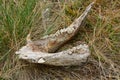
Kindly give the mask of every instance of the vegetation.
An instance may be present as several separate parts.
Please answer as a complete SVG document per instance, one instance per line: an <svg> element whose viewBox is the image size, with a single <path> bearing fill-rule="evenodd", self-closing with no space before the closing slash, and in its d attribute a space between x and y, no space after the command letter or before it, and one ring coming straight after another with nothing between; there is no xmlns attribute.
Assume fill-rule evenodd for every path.
<svg viewBox="0 0 120 80"><path fill-rule="evenodd" d="M15 50L16 52L21 46L25 45L26 41L25 39L27 34L31 32L33 40L40 39L40 37L45 35L48 34L53 33L57 30L67 26L84 11L86 7L93 0L0 0L0 80L53 80L57 80L55 79L62 80L90 80L88 79L94 80L92 79L98 80L96 79L105 80L119 80L120 78L120 24L120 1L118 0L96 0L96 2L87 18L85 22L85 24L80 30L78 35L72 40L63 47L64 48L72 46L76 41L85 41L90 47L91 52L92 54L87 63L83 65L79 66L63 67L57 67L44 65L32 64L19 60L15 54Z"/></svg>

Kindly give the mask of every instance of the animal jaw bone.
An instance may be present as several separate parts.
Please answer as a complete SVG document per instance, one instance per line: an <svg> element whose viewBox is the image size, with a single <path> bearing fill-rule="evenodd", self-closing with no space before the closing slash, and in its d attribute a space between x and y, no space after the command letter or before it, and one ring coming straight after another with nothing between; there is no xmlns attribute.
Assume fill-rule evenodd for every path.
<svg viewBox="0 0 120 80"><path fill-rule="evenodd" d="M86 59L90 54L89 50L88 45L84 44L85 45L79 44L81 45L71 48L73 49L67 49L69 50L54 53L60 46L69 40L77 33L79 29L82 25L82 24L91 8L94 3L93 1L86 9L79 18L76 19L69 27L59 30L54 34L48 35L41 38L40 40L36 41L32 41L30 38L30 33L27 37L27 45L23 47L18 51L15 53L18 54L20 59L24 59L30 62L35 63L40 63L54 65L74 65L79 64L81 60L85 61ZM82 56L84 57L81 57Z"/></svg>
<svg viewBox="0 0 120 80"><path fill-rule="evenodd" d="M88 45L84 44L81 44L81 45L74 47L71 49L70 49L63 51L55 53L51 53L51 54L44 52L39 52L41 51L37 52L33 52L30 48L26 46L23 47L18 51L15 53L18 54L20 59L23 59L33 63L37 63L50 65L61 66L75 65L79 65L81 62L85 62L87 58L90 54L89 50Z"/></svg>
<svg viewBox="0 0 120 80"><path fill-rule="evenodd" d="M94 2L92 2L86 9L81 16L74 21L69 27L59 30L54 34L48 35L43 37L39 40L38 41L34 41L31 43L30 44L33 50L36 51L40 50L41 51L42 50L44 52L54 52L63 44L69 40L77 33L79 29L82 25L82 23L86 17L92 6ZM39 49L38 47L39 45Z"/></svg>

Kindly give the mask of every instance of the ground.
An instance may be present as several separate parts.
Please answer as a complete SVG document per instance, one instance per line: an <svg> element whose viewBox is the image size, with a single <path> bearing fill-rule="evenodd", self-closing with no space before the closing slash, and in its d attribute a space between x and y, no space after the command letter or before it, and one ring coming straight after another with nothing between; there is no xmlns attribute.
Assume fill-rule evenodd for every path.
<svg viewBox="0 0 120 80"><path fill-rule="evenodd" d="M27 34L31 32L33 40L37 40L41 37L48 34L53 33L59 29L66 27L70 24L71 24L74 19L81 15L81 14L85 9L87 5L93 1L94 0L0 0L0 80L119 80L120 78L120 23L120 1L118 0L97 0L88 16L84 23L84 26L80 29L78 34L71 40L63 46L60 50L66 49L73 46L77 44L81 41L86 43L90 46L91 55L86 63L83 63L79 66L61 66L57 67L48 65L35 64L31 64L27 62L17 59L19 58L15 55L15 51L16 51L26 44L26 38Z"/></svg>

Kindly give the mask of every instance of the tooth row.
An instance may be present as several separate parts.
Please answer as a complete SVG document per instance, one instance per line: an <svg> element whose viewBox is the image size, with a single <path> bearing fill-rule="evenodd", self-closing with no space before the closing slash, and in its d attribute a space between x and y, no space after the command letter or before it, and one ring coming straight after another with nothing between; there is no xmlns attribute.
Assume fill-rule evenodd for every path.
<svg viewBox="0 0 120 80"><path fill-rule="evenodd" d="M62 30L59 30L54 34L44 36L43 39L47 39L46 38L58 36L64 33L68 33L69 34L74 33L75 29L74 30L73 26L69 26L71 27L60 29Z"/></svg>
<svg viewBox="0 0 120 80"><path fill-rule="evenodd" d="M74 32L76 30L72 27L67 27L69 28L64 28L60 30L58 30L55 34L55 36L58 36L64 33L66 33L70 34Z"/></svg>
<svg viewBox="0 0 120 80"><path fill-rule="evenodd" d="M81 49L85 50L83 51L88 51L89 49L88 50L88 45L84 44L82 45L80 45L76 47L73 47L73 48L66 51L67 52L70 54L71 54L75 51Z"/></svg>

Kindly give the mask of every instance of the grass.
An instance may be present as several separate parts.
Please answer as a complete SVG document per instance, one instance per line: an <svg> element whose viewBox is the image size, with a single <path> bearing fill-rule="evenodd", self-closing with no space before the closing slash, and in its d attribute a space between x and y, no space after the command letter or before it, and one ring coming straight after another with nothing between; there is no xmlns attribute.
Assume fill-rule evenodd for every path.
<svg viewBox="0 0 120 80"><path fill-rule="evenodd" d="M59 0L55 2L51 0L46 0L44 3L44 0L0 0L0 80L52 80L56 79L69 80L84 80L82 79L89 80L97 79L104 80L114 80L112 79L119 80L120 78L120 58L119 60L120 54L120 22L119 24L120 18L120 11L119 6L120 8L120 4L119 0L97 0L95 4L87 18L85 23L87 23L80 30L77 36L71 41L67 44L64 46L71 45L72 47L72 42L80 41L84 41L87 42L90 47L91 52L92 54L88 61L88 63L84 65L86 66L70 67L68 68L64 67L60 67L48 66L44 65L32 64L32 65L23 61L19 61L16 55L15 56L15 51L17 50L26 43L25 41L26 35L31 31L33 40L41 39L39 38L47 34L53 33L59 29L66 27L85 10L86 6L93 0L69 0L65 1L63 0Z"/></svg>

